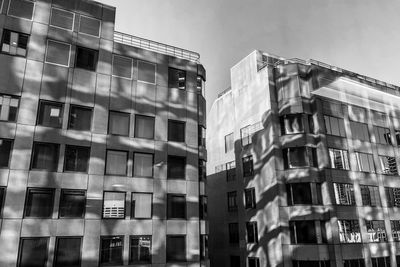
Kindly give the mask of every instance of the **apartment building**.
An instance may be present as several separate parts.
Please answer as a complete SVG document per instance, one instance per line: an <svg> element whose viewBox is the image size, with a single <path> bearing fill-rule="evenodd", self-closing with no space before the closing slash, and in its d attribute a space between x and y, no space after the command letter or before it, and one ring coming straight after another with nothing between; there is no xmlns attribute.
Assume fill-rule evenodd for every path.
<svg viewBox="0 0 400 267"><path fill-rule="evenodd" d="M0 0L0 209L0 266L208 266L207 251L207 200L205 189L205 110L204 87L206 75L198 53L114 31L116 8L89 0Z"/></svg>
<svg viewBox="0 0 400 267"><path fill-rule="evenodd" d="M208 116L208 184L210 236L209 245L211 266L251 267L272 266L297 267L379 267L400 266L400 182L398 168L400 161L400 88L384 82L314 60L285 59L255 50L231 69L231 87L220 94L214 103Z"/></svg>

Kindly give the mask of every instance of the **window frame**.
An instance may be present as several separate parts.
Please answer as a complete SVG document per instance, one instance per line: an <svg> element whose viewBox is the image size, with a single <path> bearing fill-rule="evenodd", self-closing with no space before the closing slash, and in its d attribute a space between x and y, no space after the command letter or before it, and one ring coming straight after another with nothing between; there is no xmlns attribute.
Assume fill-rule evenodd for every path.
<svg viewBox="0 0 400 267"><path fill-rule="evenodd" d="M33 187L27 187L25 197L23 214L23 218L38 219L51 219L53 218L54 210L55 192L55 189L53 188ZM52 202L51 209L49 212L50 215L46 217L31 216L27 216L28 205L29 199L29 195L31 191L32 190L37 192L41 191L42 192L48 191L45 193L49 194L50 192L51 204ZM32 203L31 203L30 208L31 210L32 204Z"/></svg>
<svg viewBox="0 0 400 267"><path fill-rule="evenodd" d="M10 164L12 159L12 157L14 146L14 141L13 139L5 138L0 138L0 142L6 141L11 142L10 149L8 156L8 161L7 166L2 167L1 165L0 168L1 169L8 169L10 168Z"/></svg>
<svg viewBox="0 0 400 267"><path fill-rule="evenodd" d="M85 146L80 146L65 144L64 155L64 161L63 168L63 172L70 173L89 173L91 154L91 147ZM86 163L86 170L84 171L72 170L68 170L66 169L67 161L67 149L70 149L68 148L82 149L86 149L88 152L88 157Z"/></svg>
<svg viewBox="0 0 400 267"><path fill-rule="evenodd" d="M60 239L80 239L80 245L79 252L80 250L79 259L79 264L77 265L81 266L82 262L82 257L83 237L81 236L57 236L56 239L53 253L54 257L53 262L53 266L57 266L57 263L58 247Z"/></svg>
<svg viewBox="0 0 400 267"><path fill-rule="evenodd" d="M93 117L93 108L91 107L84 106L80 105L70 104L68 116L68 120L67 129L69 130L80 131L84 131L88 132L92 131ZM73 108L77 108L78 109L90 111L90 125L88 130L83 130L71 128L71 120L72 110Z"/></svg>
<svg viewBox="0 0 400 267"><path fill-rule="evenodd" d="M350 167L349 151L344 149L340 149L331 147L328 147L329 169L333 169L345 171L349 171L351 170ZM340 151L340 154L342 162L342 168L337 168L336 166L332 166L332 163L335 163L335 159L332 159L331 157L331 153L334 153L338 151Z"/></svg>
<svg viewBox="0 0 400 267"><path fill-rule="evenodd" d="M167 158L167 180L186 180L187 176L187 170L186 172L187 164L187 157L181 156L172 155L168 155ZM183 160L184 160L183 177L171 177L170 162L169 158L175 158L175 159L179 158Z"/></svg>
<svg viewBox="0 0 400 267"><path fill-rule="evenodd" d="M236 161L230 161L225 164L226 177L226 181L228 182L235 181L236 179ZM229 170L228 168L229 166Z"/></svg>
<svg viewBox="0 0 400 267"><path fill-rule="evenodd" d="M171 260L168 256L168 250L167 248L166 251L166 261L167 263L176 262L186 262L188 261L187 256L187 249L188 251L187 242L187 235L183 234L173 234L171 235L167 234L166 237L166 247L168 248L168 240L171 236L172 238L176 237L180 237L183 238L185 249L184 253L183 251L184 259L185 260L179 260L173 259Z"/></svg>
<svg viewBox="0 0 400 267"><path fill-rule="evenodd" d="M128 171L129 153L130 152L126 150L112 149L107 148L106 151L105 162L104 175L113 176L129 176ZM108 151L123 152L127 153L126 154L126 159L125 174L112 174L108 173L107 169Z"/></svg>
<svg viewBox="0 0 400 267"><path fill-rule="evenodd" d="M31 35L22 32L6 29L4 28L2 33L0 47L0 54L9 55L9 56L25 58L27 57L29 49L29 43ZM14 54L3 51L3 47L5 36L4 37L5 32L10 32L10 36L12 32L18 34L18 39L20 35L26 35L27 37L27 43L25 51L25 55L20 55L16 53ZM17 46L18 48L18 43ZM11 36L10 37L11 39Z"/></svg>
<svg viewBox="0 0 400 267"><path fill-rule="evenodd" d="M348 183L341 183L333 182L332 184L333 188L335 201L335 205L340 206L356 206L355 193L354 188L354 184ZM345 187L346 193L346 197L349 197L349 204L343 203L342 202L339 193L339 189L335 189L339 186L343 186L342 185ZM338 199L336 199L337 196L340 198ZM336 194L336 190L337 192L338 195L337 195ZM349 194L348 192L350 192L350 196Z"/></svg>
<svg viewBox="0 0 400 267"><path fill-rule="evenodd" d="M129 264L134 264L132 265L139 264L150 264L152 263L153 253L152 254L153 244L152 240L153 236L151 235L129 235L129 261L128 259ZM140 237L149 238L150 238L150 256L149 254L150 259L147 261L140 260L138 261L133 261L132 258L131 247L132 249L132 239L137 238L142 238ZM139 247L138 248L139 250Z"/></svg>
<svg viewBox="0 0 400 267"><path fill-rule="evenodd" d="M240 242L240 234L239 223L235 222L231 222L229 223L228 224L228 241L229 245L238 245ZM235 233L232 233L231 230L235 230Z"/></svg>
<svg viewBox="0 0 400 267"><path fill-rule="evenodd" d="M71 59L71 55L72 45L68 43L59 41L58 40L48 39L47 38L46 44L46 48L44 60L45 63L58 66L66 67L70 67ZM65 44L69 46L69 47L68 54L69 52L68 59L68 65L65 65L53 62L48 61L47 59L49 44L49 42L59 43L61 44Z"/></svg>
<svg viewBox="0 0 400 267"><path fill-rule="evenodd" d="M108 122L107 133L109 135L118 136L122 136L129 137L130 135L130 126L131 114L127 112L116 111L114 110L109 110L108 118ZM112 113L116 114L123 115L126 120L127 117L128 121L127 132L129 132L125 135L126 134L111 133L110 127L111 123L111 115Z"/></svg>
<svg viewBox="0 0 400 267"><path fill-rule="evenodd" d="M357 140L365 142L371 142L371 136L369 132L369 128L367 123L357 121L349 120L350 132L351 130L352 138L353 140ZM363 131L362 134L363 135L362 138L356 138L354 137L359 137L359 133L355 134L356 132L356 130L360 130L361 128L359 127L363 127L366 132Z"/></svg>
<svg viewBox="0 0 400 267"><path fill-rule="evenodd" d="M6 200L7 188L6 186L0 186L0 191L3 191L2 196L0 199L0 219L3 218L3 213L5 201Z"/></svg>
<svg viewBox="0 0 400 267"><path fill-rule="evenodd" d="M98 63L99 59L99 50L94 49L82 46L76 45L75 50L75 55L74 68L88 71L93 72L97 72ZM88 69L90 68L79 66L77 66L78 62L79 49L87 51L90 51L95 52L95 60L93 68Z"/></svg>
<svg viewBox="0 0 400 267"><path fill-rule="evenodd" d="M48 236L44 236L46 237L20 237L19 239L18 252L17 265L15 265L19 267L21 266L22 256L23 241L26 240L42 239L46 239L47 246L46 247L46 253L44 262L47 263L49 258L49 241L50 237Z"/></svg>
<svg viewBox="0 0 400 267"><path fill-rule="evenodd" d="M112 58L112 67L111 76L114 77L120 78L128 80L132 80L134 75L134 59L130 57L125 56L113 53ZM114 73L114 61L115 57L118 57L128 59L131 61L131 67L130 76L129 78L127 77L116 75Z"/></svg>
<svg viewBox="0 0 400 267"><path fill-rule="evenodd" d="M166 214L167 220L187 220L188 214L187 210L188 206L187 203L186 194L182 194L168 193L167 196L167 205L166 205L167 210ZM183 197L185 206L184 209L184 215L183 217L179 217L173 216L169 214L170 206L170 197ZM172 203L172 200L171 201Z"/></svg>
<svg viewBox="0 0 400 267"><path fill-rule="evenodd" d="M154 214L153 213L153 193L151 192L131 192L130 205L130 219L133 220L150 220L152 219ZM150 217L139 217L133 216L133 214L136 215L134 211L134 206L132 205L133 199L133 194L144 194L151 195L150 213ZM135 206L136 208L136 203Z"/></svg>
<svg viewBox="0 0 400 267"><path fill-rule="evenodd" d="M135 126L134 133L134 138L137 138L149 140L154 140L155 138L155 117L151 116L143 115L139 114L135 114L135 121L134 128ZM151 138L140 137L137 135L139 135L137 131L138 127L137 126L137 120L141 118L144 118L150 120L148 119L152 119L153 125L153 131L152 133L153 137Z"/></svg>
<svg viewBox="0 0 400 267"><path fill-rule="evenodd" d="M157 83L157 64L149 61L141 60L137 60L137 64L136 62L138 72L137 79L138 82L149 84L156 85ZM154 83L149 82L142 80L139 79L139 69L140 71L139 64L141 62L142 62L154 65L155 66L154 71Z"/></svg>
<svg viewBox="0 0 400 267"><path fill-rule="evenodd" d="M19 100L18 101L18 105L17 110L15 116L15 120L1 120L0 118L0 121L3 122L17 123L18 121L18 117L19 113L20 103L21 101L20 96L13 95L9 94L5 94L1 93L0 96L1 98L2 96L4 100L4 96L9 97L10 97L10 100L15 99ZM0 105L0 117L1 119L1 106L3 105Z"/></svg>
<svg viewBox="0 0 400 267"><path fill-rule="evenodd" d="M58 217L60 219L81 218L85 218L86 212L87 196L87 192L86 190L74 189L61 189L60 194L59 202ZM82 216L78 217L65 216L61 216L62 203L63 197L65 194L65 192L75 193L82 192L84 193L84 197L85 197L83 205L83 211Z"/></svg>
<svg viewBox="0 0 400 267"><path fill-rule="evenodd" d="M168 142L172 142L185 143L186 141L186 121L174 120L169 119L168 122L168 129L167 138ZM170 130L170 127L177 129L177 128L173 126L175 126L179 125L179 127L183 126L183 140L171 140L173 135L172 134ZM176 137L175 139L177 139Z"/></svg>
<svg viewBox="0 0 400 267"><path fill-rule="evenodd" d="M347 136L346 131L344 125L344 118L337 117L326 114L323 114L324 126L325 134L328 135L333 136L342 137L346 138ZM338 125L339 135L333 134L332 134L331 119L337 119L338 121ZM339 121L342 120L343 120L343 129L341 129ZM328 129L326 121L327 118L329 118L329 132ZM341 130L345 130L344 131L343 135L341 135ZM331 133L329 133L330 131Z"/></svg>
<svg viewBox="0 0 400 267"><path fill-rule="evenodd" d="M228 152L234 151L234 133L232 133L234 132L230 133L224 136L225 146L225 154L230 153ZM232 138L232 144L233 145L229 146L230 143L229 142L227 143L228 138L232 137L230 138Z"/></svg>
<svg viewBox="0 0 400 267"><path fill-rule="evenodd" d="M362 206L367 207L382 207L382 201L379 190L379 186L375 185L370 185L360 184L360 195L361 193ZM364 198L365 194L363 194L363 190L364 190L367 189L368 191L368 199L367 200ZM375 204L377 205L373 205L373 202L377 203ZM374 190L372 193L371 190Z"/></svg>
<svg viewBox="0 0 400 267"><path fill-rule="evenodd" d="M26 0L18 0L20 1L29 2L33 3L32 15L31 19L29 19L25 18L12 15L9 14L11 3L14 0L10 0L8 4L7 12L7 16L8 16L16 18L25 20L29 21L33 21L34 16L36 7L36 1ZM4 3L4 0L3 1Z"/></svg>
<svg viewBox="0 0 400 267"><path fill-rule="evenodd" d="M102 22L101 20L94 17L88 16L81 14L79 16L79 24L77 30L79 34L81 34L93 37L99 38L101 36L102 26ZM80 31L81 27L81 23L82 21L81 17L84 17L89 18L95 20L97 20L99 23L99 32L97 36L95 35L90 34L86 33Z"/></svg>
<svg viewBox="0 0 400 267"><path fill-rule="evenodd" d="M250 153L250 155L246 155L242 157L242 167L243 177L250 177L254 175L254 164L253 157ZM249 171L245 170L245 164L250 164L251 167L250 167Z"/></svg>
<svg viewBox="0 0 400 267"><path fill-rule="evenodd" d="M154 161L155 157L154 153L143 152L135 151L133 153L133 177L144 178L154 178L154 168L155 164ZM136 154L145 155L151 155L152 157L152 163L151 168L152 172L150 176L146 176L140 175L142 176L136 175L135 170L136 169L135 164L135 156Z"/></svg>
<svg viewBox="0 0 400 267"><path fill-rule="evenodd" d="M227 192L227 204L228 212L237 212L238 210L238 204L237 195L237 191L229 191L231 192ZM231 203L231 200L233 200L232 203L235 205L230 205Z"/></svg>
<svg viewBox="0 0 400 267"><path fill-rule="evenodd" d="M247 263L249 267L250 267L252 266L250 262L251 261L253 261L254 259L255 263L254 267L260 267L260 262L259 257L248 257L247 259Z"/></svg>
<svg viewBox="0 0 400 267"><path fill-rule="evenodd" d="M121 262L118 262L117 265L123 265L124 257L124 235L101 235L100 237L99 256L99 266L111 266L117 264L115 263L102 263L101 258L102 260L102 249L103 239L109 239L118 238L120 239L122 243L121 254Z"/></svg>
<svg viewBox="0 0 400 267"><path fill-rule="evenodd" d="M36 122L36 126L38 126L56 129L61 129L63 128L64 118L65 104L61 102L52 101L41 99L40 98L38 105ZM62 120L60 122L59 124L61 125L55 127L53 126L45 125L38 123L40 122L40 118L44 115L41 114L43 107L44 109L43 105L47 105L45 104L52 106L59 106L60 108L60 115L57 117Z"/></svg>
<svg viewBox="0 0 400 267"><path fill-rule="evenodd" d="M126 196L127 192L123 191L113 191L105 190L103 191L102 206L102 212L101 219L106 220L124 220L126 217L127 207L127 203ZM105 197L106 193L115 193L124 194L124 213L123 217L104 217L104 211L105 207L104 205L105 201Z"/></svg>
<svg viewBox="0 0 400 267"><path fill-rule="evenodd" d="M255 187L251 187L253 188L246 188L244 189L245 203L245 209L252 209L256 207L256 194ZM247 197L246 194L249 193L250 193L251 202L249 206L247 201Z"/></svg>
<svg viewBox="0 0 400 267"><path fill-rule="evenodd" d="M60 8L59 8L55 6L51 6L51 11L49 21L49 26L60 29L65 30L72 32L73 32L75 23L76 15L74 12ZM71 29L61 27L57 26L51 24L51 20L53 13L53 11L54 9L73 14L72 27Z"/></svg>
<svg viewBox="0 0 400 267"><path fill-rule="evenodd" d="M58 172L59 165L60 161L60 152L61 152L60 148L60 144L55 143L43 142L35 142L34 140L32 147L31 158L30 162L30 166L29 170L45 171L50 172ZM34 151L35 153L36 147L39 145L53 145L56 147L57 147L56 155L57 155L56 161L58 161L53 165L55 165L55 169L51 169L35 168L33 166L35 155Z"/></svg>
<svg viewBox="0 0 400 267"><path fill-rule="evenodd" d="M249 221L247 222L246 223L246 240L247 244L256 244L259 242L258 231L258 226L257 221ZM249 240L249 235L252 231L253 237L254 240ZM251 231L251 232L249 231L250 229Z"/></svg>
<svg viewBox="0 0 400 267"><path fill-rule="evenodd" d="M182 69L177 68L168 66L168 89L175 88L173 89L186 90L187 88L187 71ZM178 80L178 84L175 84L178 86L172 86L171 87L172 83L170 83L170 70L175 71L177 75L179 72L183 72L185 77L184 79L185 83L185 84L184 88L179 87L179 77ZM197 77L196 79L196 90L197 88Z"/></svg>

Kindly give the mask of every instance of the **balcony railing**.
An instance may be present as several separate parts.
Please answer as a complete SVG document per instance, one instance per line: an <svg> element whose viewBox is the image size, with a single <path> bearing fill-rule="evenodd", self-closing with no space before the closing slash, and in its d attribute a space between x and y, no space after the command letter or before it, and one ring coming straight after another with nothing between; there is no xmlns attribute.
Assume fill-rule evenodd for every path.
<svg viewBox="0 0 400 267"><path fill-rule="evenodd" d="M198 63L200 59L200 55L198 53L194 52L184 49L157 42L135 36L130 35L116 31L114 34L114 41L119 43L144 49L159 53L184 59L191 61L197 62Z"/></svg>

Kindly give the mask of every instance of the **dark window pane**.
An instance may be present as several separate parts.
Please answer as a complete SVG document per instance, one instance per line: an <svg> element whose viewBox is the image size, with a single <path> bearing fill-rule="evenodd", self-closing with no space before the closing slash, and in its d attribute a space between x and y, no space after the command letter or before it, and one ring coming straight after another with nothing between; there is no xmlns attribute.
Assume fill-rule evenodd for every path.
<svg viewBox="0 0 400 267"><path fill-rule="evenodd" d="M281 131L282 135L290 134L303 133L304 131L303 121L302 114L294 114L292 115L286 115L281 117L281 122L280 120L281 126Z"/></svg>
<svg viewBox="0 0 400 267"><path fill-rule="evenodd" d="M62 190L61 192L59 217L62 218L80 218L84 217L85 211L86 199L86 195L85 191L79 190Z"/></svg>
<svg viewBox="0 0 400 267"><path fill-rule="evenodd" d="M361 194L362 198L362 204L365 206L381 206L380 196L379 194L379 190L377 186L370 186L360 185Z"/></svg>
<svg viewBox="0 0 400 267"><path fill-rule="evenodd" d="M114 55L113 58L113 75L115 76L122 77L130 79L132 78L132 72L133 60L130 58Z"/></svg>
<svg viewBox="0 0 400 267"><path fill-rule="evenodd" d="M101 245L100 264L104 266L105 265L121 265L123 264L123 260L122 256L123 252L123 237L115 236L113 237L101 237Z"/></svg>
<svg viewBox="0 0 400 267"><path fill-rule="evenodd" d="M291 205L312 204L311 185L310 183L295 183L291 184L287 184L288 204Z"/></svg>
<svg viewBox="0 0 400 267"><path fill-rule="evenodd" d="M168 73L168 87L171 88L185 89L186 85L186 73L185 71L172 68L169 68Z"/></svg>
<svg viewBox="0 0 400 267"><path fill-rule="evenodd" d="M156 65L152 63L141 61L139 61L138 64L138 80L141 81L154 84L155 82L155 77Z"/></svg>
<svg viewBox="0 0 400 267"><path fill-rule="evenodd" d="M55 266L64 267L80 267L81 257L81 238L72 238L66 237L64 238L57 238L55 256Z"/></svg>
<svg viewBox="0 0 400 267"><path fill-rule="evenodd" d="M150 236L134 236L130 238L130 263L151 263L151 241L152 237Z"/></svg>
<svg viewBox="0 0 400 267"><path fill-rule="evenodd" d="M6 121L15 122L16 120L19 104L19 98L17 97L4 95L0 95L0 120L2 121Z"/></svg>
<svg viewBox="0 0 400 267"><path fill-rule="evenodd" d="M57 171L58 165L59 149L59 145L57 144L45 143L34 143L33 149L32 164L32 169L36 169L52 171Z"/></svg>
<svg viewBox="0 0 400 267"><path fill-rule="evenodd" d="M152 216L152 201L153 195L150 193L132 193L131 212L131 218L143 219L144 218L151 218Z"/></svg>
<svg viewBox="0 0 400 267"><path fill-rule="evenodd" d="M334 193L337 206L338 205L355 205L355 201L354 188L352 184L337 183L333 183L334 189Z"/></svg>
<svg viewBox="0 0 400 267"><path fill-rule="evenodd" d="M71 106L70 110L68 127L69 129L86 131L90 131L91 129L92 113L92 109L90 108L75 106Z"/></svg>
<svg viewBox="0 0 400 267"><path fill-rule="evenodd" d="M199 181L205 181L206 179L206 161L202 160L199 160L198 170L199 174Z"/></svg>
<svg viewBox="0 0 400 267"><path fill-rule="evenodd" d="M234 161L226 163L226 171L227 181L234 181L236 178L236 163L237 162Z"/></svg>
<svg viewBox="0 0 400 267"><path fill-rule="evenodd" d="M198 128L198 146L204 146L205 148L206 144L206 129L202 126L199 125Z"/></svg>
<svg viewBox="0 0 400 267"><path fill-rule="evenodd" d="M204 260L208 258L208 235L206 235L202 234L200 237L200 260Z"/></svg>
<svg viewBox="0 0 400 267"><path fill-rule="evenodd" d="M70 56L70 50L71 46L72 45L52 40L48 40L47 45L46 58L45 62L57 64L65 66L69 66Z"/></svg>
<svg viewBox="0 0 400 267"><path fill-rule="evenodd" d="M256 205L255 192L255 188L251 188L249 189L245 189L245 208L254 208Z"/></svg>
<svg viewBox="0 0 400 267"><path fill-rule="evenodd" d="M246 223L247 241L249 243L257 243L258 241L258 237L257 222L248 222Z"/></svg>
<svg viewBox="0 0 400 267"><path fill-rule="evenodd" d="M186 196L184 195L174 195L168 194L167 197L167 215L168 219L186 219Z"/></svg>
<svg viewBox="0 0 400 267"><path fill-rule="evenodd" d="M84 16L81 15L80 17L79 32L94 36L98 37L100 34L100 27L101 21L97 19Z"/></svg>
<svg viewBox="0 0 400 267"><path fill-rule="evenodd" d="M352 138L354 139L358 139L364 141L370 141L369 133L368 129L368 125L364 123L354 122L355 121L350 121L350 126L352 134Z"/></svg>
<svg viewBox="0 0 400 267"><path fill-rule="evenodd" d="M249 257L248 260L248 267L260 267L260 263L258 258L253 257Z"/></svg>
<svg viewBox="0 0 400 267"><path fill-rule="evenodd" d="M186 236L167 236L166 249L167 247L167 262L177 262L186 261Z"/></svg>
<svg viewBox="0 0 400 267"><path fill-rule="evenodd" d="M154 117L150 117L138 115L136 115L135 118L135 137L137 138L154 139L154 129L155 121Z"/></svg>
<svg viewBox="0 0 400 267"><path fill-rule="evenodd" d="M185 142L185 123L180 121L175 121L169 120L168 123L168 141L183 142Z"/></svg>
<svg viewBox="0 0 400 267"><path fill-rule="evenodd" d="M252 176L254 173L253 163L253 159L251 155L249 156L245 156L247 157L242 158L243 168L243 176L245 177Z"/></svg>
<svg viewBox="0 0 400 267"><path fill-rule="evenodd" d="M289 148L283 149L283 155L284 165L285 169L295 168L312 167L316 167L318 166L316 150L315 148L307 147L291 147L293 148Z"/></svg>
<svg viewBox="0 0 400 267"><path fill-rule="evenodd" d="M25 211L25 217L49 218L52 216L53 211L54 193L54 189L40 189L30 188L27 192Z"/></svg>
<svg viewBox="0 0 400 267"><path fill-rule="evenodd" d="M327 134L332 135L344 137L346 136L345 131L344 124L344 120L343 118L339 118L328 116L325 115L324 118L325 123L326 131Z"/></svg>
<svg viewBox="0 0 400 267"><path fill-rule="evenodd" d="M84 147L72 146L66 145L65 156L65 165L64 170L66 171L79 172L87 172L88 170L88 166L90 155L90 148L88 147Z"/></svg>
<svg viewBox="0 0 400 267"><path fill-rule="evenodd" d="M96 50L91 49L82 47L77 47L76 50L76 60L75 67L85 69L91 71L95 71L97 66L98 56L98 51Z"/></svg>
<svg viewBox="0 0 400 267"><path fill-rule="evenodd" d="M33 15L34 3L34 2L27 0L11 0L9 7L8 14L9 15L27 19L31 20Z"/></svg>
<svg viewBox="0 0 400 267"><path fill-rule="evenodd" d="M63 109L63 104L59 103L43 101L40 102L39 112L38 123L36 124L49 127L60 128L62 127Z"/></svg>
<svg viewBox="0 0 400 267"><path fill-rule="evenodd" d="M117 135L128 136L129 134L130 113L126 113L116 112L110 111L109 116L109 128L108 130L109 134L113 134Z"/></svg>
<svg viewBox="0 0 400 267"><path fill-rule="evenodd" d="M238 223L229 223L228 227L229 233L229 243L231 244L235 244L239 243L239 227Z"/></svg>
<svg viewBox="0 0 400 267"><path fill-rule="evenodd" d="M48 238L22 238L20 243L19 260L19 267L46 267L47 257Z"/></svg>
<svg viewBox="0 0 400 267"><path fill-rule="evenodd" d="M393 175L397 175L398 174L397 167L396 159L395 157L383 156L379 156L379 160L380 172L383 174Z"/></svg>
<svg viewBox="0 0 400 267"><path fill-rule="evenodd" d="M11 140L4 139L0 139L0 168L7 168L9 165L10 158L13 145L13 141Z"/></svg>
<svg viewBox="0 0 400 267"><path fill-rule="evenodd" d="M315 222L313 221L292 221L288 224L290 225L291 241L293 244L306 243L317 243L316 231L315 228Z"/></svg>
<svg viewBox="0 0 400 267"><path fill-rule="evenodd" d="M127 162L128 152L124 151L107 150L106 167L106 174L111 175L126 175L127 173Z"/></svg>
<svg viewBox="0 0 400 267"><path fill-rule="evenodd" d="M339 149L329 148L330 166L332 168L345 170L349 170L350 168L348 156L348 151Z"/></svg>
<svg viewBox="0 0 400 267"><path fill-rule="evenodd" d="M74 14L75 13L64 10L63 10L56 8L52 8L51 11L50 25L66 29L71 30L73 29L74 15Z"/></svg>
<svg viewBox="0 0 400 267"><path fill-rule="evenodd" d="M167 166L168 170L168 178L173 179L185 179L186 159L185 157L172 156L168 156L168 162Z"/></svg>
<svg viewBox="0 0 400 267"><path fill-rule="evenodd" d="M5 199L5 195L6 189L1 187L0 188L0 218L2 217L2 213L4 205Z"/></svg>
<svg viewBox="0 0 400 267"><path fill-rule="evenodd" d="M200 196L199 205L199 218L202 220L207 219L208 215L208 211L207 196Z"/></svg>
<svg viewBox="0 0 400 267"><path fill-rule="evenodd" d="M125 192L104 192L103 209L103 218L108 218L121 219L125 218Z"/></svg>
<svg viewBox="0 0 400 267"><path fill-rule="evenodd" d="M141 177L153 177L153 160L154 156L153 154L141 153L134 153L134 176Z"/></svg>
<svg viewBox="0 0 400 267"><path fill-rule="evenodd" d="M390 129L382 127L375 126L373 127L375 138L375 142L381 144L387 144L392 145Z"/></svg>
<svg viewBox="0 0 400 267"><path fill-rule="evenodd" d="M237 192L235 191L231 191L233 192L228 192L227 195L228 207L228 211L232 212L233 211L237 211L238 208L237 203Z"/></svg>
<svg viewBox="0 0 400 267"><path fill-rule="evenodd" d="M240 256L230 256L230 267L238 267L242 266L240 264Z"/></svg>

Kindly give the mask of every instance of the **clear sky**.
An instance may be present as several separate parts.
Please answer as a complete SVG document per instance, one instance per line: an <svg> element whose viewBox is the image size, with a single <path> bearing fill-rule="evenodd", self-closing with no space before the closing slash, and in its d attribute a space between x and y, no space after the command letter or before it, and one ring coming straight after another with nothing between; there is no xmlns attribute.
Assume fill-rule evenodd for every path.
<svg viewBox="0 0 400 267"><path fill-rule="evenodd" d="M99 0L101 2L117 7L116 30L180 47L200 53L201 61L207 71L206 95L208 110L219 92L228 87L230 83L230 68L249 53L256 49L288 58L314 59L398 85L400 85L400 0Z"/></svg>

